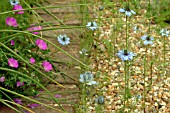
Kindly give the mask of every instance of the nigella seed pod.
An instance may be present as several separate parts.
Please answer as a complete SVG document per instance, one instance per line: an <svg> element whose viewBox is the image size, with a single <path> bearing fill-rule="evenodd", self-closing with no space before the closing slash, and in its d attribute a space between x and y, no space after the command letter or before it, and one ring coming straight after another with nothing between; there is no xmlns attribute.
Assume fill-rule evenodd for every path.
<svg viewBox="0 0 170 113"><path fill-rule="evenodd" d="M30 7L33 8L33 4L31 2Z"/></svg>
<svg viewBox="0 0 170 113"><path fill-rule="evenodd" d="M104 104L104 97L103 96L99 96L96 100L96 103L100 104Z"/></svg>
<svg viewBox="0 0 170 113"><path fill-rule="evenodd" d="M88 90L86 90L86 94L89 95L90 95L90 91Z"/></svg>
<svg viewBox="0 0 170 113"><path fill-rule="evenodd" d="M105 8L103 6L99 6L99 10L101 11Z"/></svg>

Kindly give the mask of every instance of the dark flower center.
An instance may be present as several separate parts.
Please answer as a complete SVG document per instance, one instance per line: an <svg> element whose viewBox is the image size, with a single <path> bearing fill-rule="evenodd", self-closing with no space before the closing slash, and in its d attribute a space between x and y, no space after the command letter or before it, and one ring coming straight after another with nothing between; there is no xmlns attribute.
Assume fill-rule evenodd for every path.
<svg viewBox="0 0 170 113"><path fill-rule="evenodd" d="M124 50L124 55L127 56L128 54L127 50Z"/></svg>
<svg viewBox="0 0 170 113"><path fill-rule="evenodd" d="M136 26L136 30L139 30L139 26Z"/></svg>
<svg viewBox="0 0 170 113"><path fill-rule="evenodd" d="M62 40L65 41L66 41L66 37L63 37Z"/></svg>
<svg viewBox="0 0 170 113"><path fill-rule="evenodd" d="M148 40L149 42L150 39L149 35L148 37L147 35L146 40Z"/></svg>
<svg viewBox="0 0 170 113"><path fill-rule="evenodd" d="M130 8L128 6L124 9L129 12L130 12Z"/></svg>
<svg viewBox="0 0 170 113"><path fill-rule="evenodd" d="M91 22L91 26L94 26L93 22Z"/></svg>

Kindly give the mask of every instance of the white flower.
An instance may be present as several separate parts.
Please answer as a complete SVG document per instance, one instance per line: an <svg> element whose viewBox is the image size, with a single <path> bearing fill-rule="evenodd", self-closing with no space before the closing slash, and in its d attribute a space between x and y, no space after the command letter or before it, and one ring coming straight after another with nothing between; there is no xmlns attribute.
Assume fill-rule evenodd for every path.
<svg viewBox="0 0 170 113"><path fill-rule="evenodd" d="M67 37L67 35L63 34L65 35L60 35L56 38L58 38L58 42L63 45L68 45L70 43L70 39L71 38Z"/></svg>
<svg viewBox="0 0 170 113"><path fill-rule="evenodd" d="M86 26L88 28L92 30L96 30L98 27L96 23L97 22L88 22Z"/></svg>
<svg viewBox="0 0 170 113"><path fill-rule="evenodd" d="M126 8L121 8L120 7L119 12L124 13L129 17L133 14L135 15L137 13L135 11L128 9L130 8L124 9Z"/></svg>
<svg viewBox="0 0 170 113"><path fill-rule="evenodd" d="M123 61L132 60L134 56L136 56L133 52L129 52L126 50L119 50L117 54L119 58Z"/></svg>
<svg viewBox="0 0 170 113"><path fill-rule="evenodd" d="M9 0L9 1L11 5L15 5L19 4L19 0Z"/></svg>
<svg viewBox="0 0 170 113"><path fill-rule="evenodd" d="M161 35L164 36L168 37L169 33L169 29L168 31L165 27L165 29L162 29L160 32Z"/></svg>
<svg viewBox="0 0 170 113"><path fill-rule="evenodd" d="M97 84L97 82L93 80L93 74L89 72L85 72L84 74L80 74L80 78L79 81L83 83L87 83L85 84L89 85Z"/></svg>
<svg viewBox="0 0 170 113"><path fill-rule="evenodd" d="M148 45L148 44L152 45L153 43L154 38L151 36L147 36L146 34L144 35L140 38L144 41L144 45Z"/></svg>

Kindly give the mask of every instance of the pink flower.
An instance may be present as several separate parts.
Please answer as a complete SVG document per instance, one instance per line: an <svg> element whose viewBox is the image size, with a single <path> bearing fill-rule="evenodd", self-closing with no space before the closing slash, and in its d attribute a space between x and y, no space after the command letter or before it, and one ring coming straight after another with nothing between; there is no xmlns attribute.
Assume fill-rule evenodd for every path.
<svg viewBox="0 0 170 113"><path fill-rule="evenodd" d="M16 98L12 100L14 101L14 102L18 104L22 104L22 100L17 98Z"/></svg>
<svg viewBox="0 0 170 113"><path fill-rule="evenodd" d="M15 27L19 27L18 26L16 19L12 17L7 17L6 20L6 25Z"/></svg>
<svg viewBox="0 0 170 113"><path fill-rule="evenodd" d="M41 30L43 28L40 26L33 26L27 29L30 31ZM36 35L40 33L36 31L37 32L33 32L33 34L37 34Z"/></svg>
<svg viewBox="0 0 170 113"><path fill-rule="evenodd" d="M5 77L0 77L0 82L4 82L5 81Z"/></svg>
<svg viewBox="0 0 170 113"><path fill-rule="evenodd" d="M45 50L47 49L47 45L46 42L40 39L37 39L36 42L36 44L40 49Z"/></svg>
<svg viewBox="0 0 170 113"><path fill-rule="evenodd" d="M13 58L9 58L8 61L8 65L14 68L18 68L18 61Z"/></svg>
<svg viewBox="0 0 170 113"><path fill-rule="evenodd" d="M34 108L40 106L39 104L28 104L29 109L30 108Z"/></svg>
<svg viewBox="0 0 170 113"><path fill-rule="evenodd" d="M39 92L43 92L45 90L41 89L40 88Z"/></svg>
<svg viewBox="0 0 170 113"><path fill-rule="evenodd" d="M47 73L49 71L52 70L52 66L49 62L45 61L42 63L42 65Z"/></svg>
<svg viewBox="0 0 170 113"><path fill-rule="evenodd" d="M17 83L17 87L25 85L24 84L24 82L21 83L20 81L17 81L16 85Z"/></svg>
<svg viewBox="0 0 170 113"><path fill-rule="evenodd" d="M17 14L24 14L24 12L22 6L17 4L18 5L14 5L13 10L21 10L15 13Z"/></svg>
<svg viewBox="0 0 170 113"><path fill-rule="evenodd" d="M56 98L60 98L63 97L59 94L56 94L55 96Z"/></svg>
<svg viewBox="0 0 170 113"><path fill-rule="evenodd" d="M11 40L11 45L13 46L15 44L14 40Z"/></svg>
<svg viewBox="0 0 170 113"><path fill-rule="evenodd" d="M35 63L35 59L34 58L30 58L30 63L33 64Z"/></svg>

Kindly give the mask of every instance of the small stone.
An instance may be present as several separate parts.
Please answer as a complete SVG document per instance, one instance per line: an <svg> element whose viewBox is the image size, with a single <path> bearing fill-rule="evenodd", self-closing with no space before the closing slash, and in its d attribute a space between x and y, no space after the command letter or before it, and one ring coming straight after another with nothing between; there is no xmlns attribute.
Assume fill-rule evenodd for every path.
<svg viewBox="0 0 170 113"><path fill-rule="evenodd" d="M112 108L110 104L108 107L107 105L107 109L111 109Z"/></svg>
<svg viewBox="0 0 170 113"><path fill-rule="evenodd" d="M120 84L116 83L112 83L113 86L118 86Z"/></svg>
<svg viewBox="0 0 170 113"><path fill-rule="evenodd" d="M158 104L156 101L154 104L157 108Z"/></svg>
<svg viewBox="0 0 170 113"><path fill-rule="evenodd" d="M123 73L124 73L124 68L120 67L120 72Z"/></svg>
<svg viewBox="0 0 170 113"><path fill-rule="evenodd" d="M158 98L161 98L162 96L162 94L160 92L158 95Z"/></svg>
<svg viewBox="0 0 170 113"><path fill-rule="evenodd" d="M116 71L112 71L111 74L111 75L115 75Z"/></svg>
<svg viewBox="0 0 170 113"><path fill-rule="evenodd" d="M114 70L118 68L116 67L118 66L114 65L112 66L112 70Z"/></svg>
<svg viewBox="0 0 170 113"><path fill-rule="evenodd" d="M105 52L106 50L105 46L102 44L101 45L100 43L99 48L102 52Z"/></svg>

